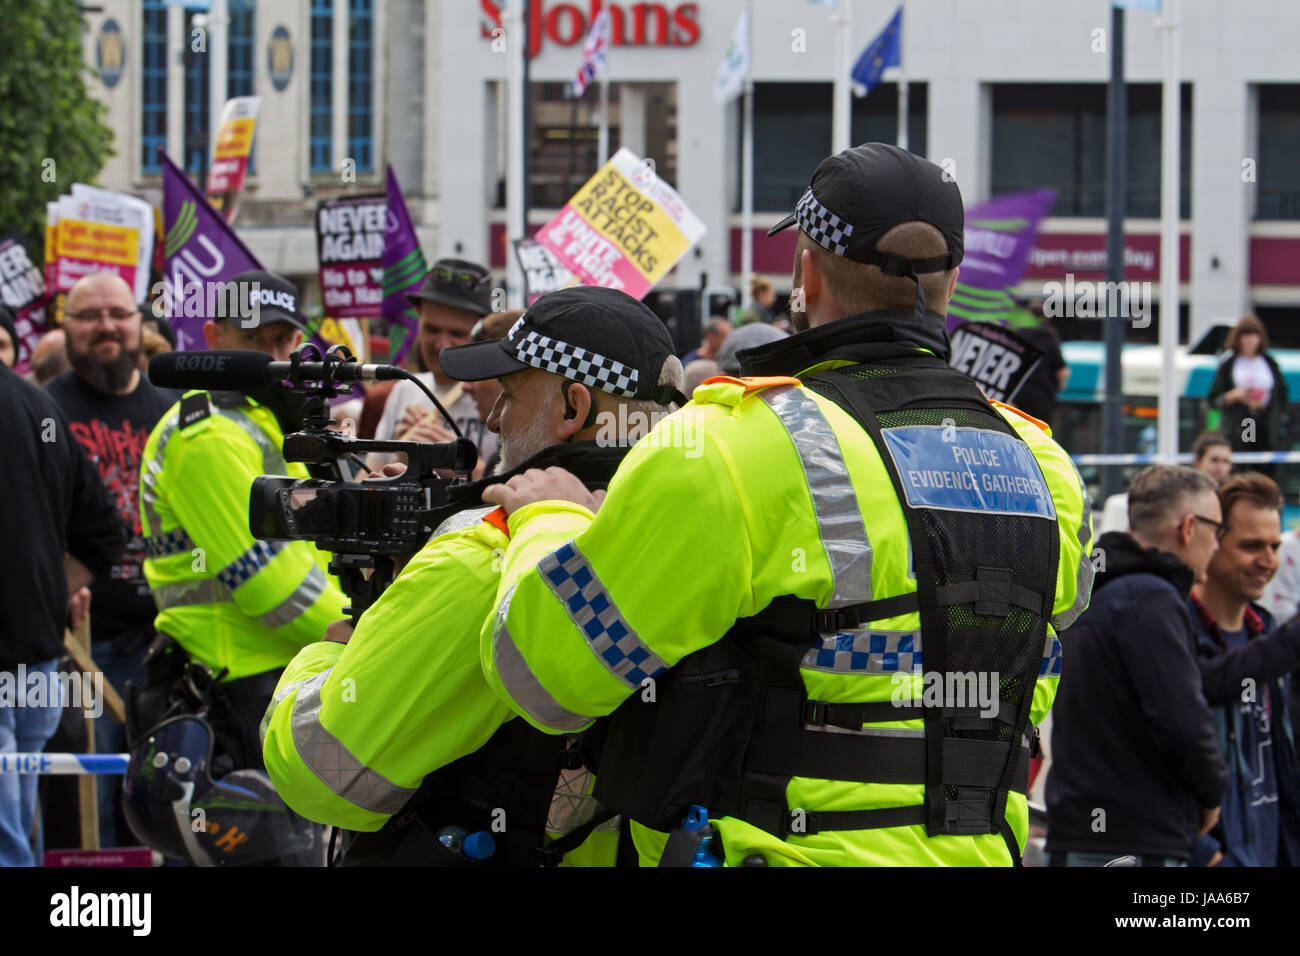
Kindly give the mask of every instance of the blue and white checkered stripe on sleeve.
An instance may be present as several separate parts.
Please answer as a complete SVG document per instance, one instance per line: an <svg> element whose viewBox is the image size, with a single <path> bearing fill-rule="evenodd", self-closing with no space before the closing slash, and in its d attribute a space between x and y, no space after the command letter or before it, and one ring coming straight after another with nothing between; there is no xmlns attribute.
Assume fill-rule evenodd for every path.
<svg viewBox="0 0 1300 956"><path fill-rule="evenodd" d="M217 579L233 592L235 590L250 579L268 564L272 558L286 547L287 542L259 541L216 574Z"/></svg>
<svg viewBox="0 0 1300 956"><path fill-rule="evenodd" d="M592 650L609 671L631 688L639 688L645 679L657 677L668 667L638 636L622 615L588 561L571 540L543 559L536 565L546 584L565 606L568 614L587 640Z"/></svg>
<svg viewBox="0 0 1300 956"><path fill-rule="evenodd" d="M1042 659L1040 666L1039 677L1060 677L1063 658L1063 648L1058 638L1050 634L1046 638Z"/></svg>

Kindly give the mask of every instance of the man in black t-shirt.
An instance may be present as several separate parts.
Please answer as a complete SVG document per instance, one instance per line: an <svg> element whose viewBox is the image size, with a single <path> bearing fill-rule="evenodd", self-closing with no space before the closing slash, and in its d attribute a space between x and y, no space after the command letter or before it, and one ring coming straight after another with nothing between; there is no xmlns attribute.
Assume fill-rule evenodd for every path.
<svg viewBox="0 0 1300 956"><path fill-rule="evenodd" d="M1016 327L1014 331L1043 352L1043 357L1016 394L1013 404L1037 418L1050 424L1057 401L1057 395L1064 387L1069 375L1069 368L1063 356L1059 334L1044 314L1042 301L1038 300L1027 305L1025 309L1038 318L1040 324L1036 326Z"/></svg>
<svg viewBox="0 0 1300 956"><path fill-rule="evenodd" d="M144 683L143 660L157 612L143 572L144 549L138 500L140 458L154 425L181 395L153 386L139 370L143 316L128 284L114 273L98 273L81 278L68 293L63 324L71 368L44 386L69 421L69 429L90 458L129 532L129 544L109 574L96 580L90 591L92 655L119 694L128 680L141 687ZM114 807L121 778L100 776L101 839L105 847L115 846ZM125 752L125 729L105 715L96 720L96 749L101 752ZM126 840L129 833L115 834Z"/></svg>

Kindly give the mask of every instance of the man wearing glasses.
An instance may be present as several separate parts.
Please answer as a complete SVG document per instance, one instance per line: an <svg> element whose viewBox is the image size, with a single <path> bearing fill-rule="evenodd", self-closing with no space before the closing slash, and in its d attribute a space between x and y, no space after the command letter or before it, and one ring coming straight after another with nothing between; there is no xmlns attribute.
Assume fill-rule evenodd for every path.
<svg viewBox="0 0 1300 956"><path fill-rule="evenodd" d="M70 368L44 386L68 420L71 433L84 449L130 533L126 549L107 575L98 577L90 590L73 595L72 614L75 627L91 600L94 612L90 619L93 657L115 689L122 693L127 680L143 685L143 656L153 632L155 607L143 569L145 554L138 501L140 459L152 428L180 394L153 386L138 367L142 344L142 314L129 285L117 274L105 272L83 276L68 293L63 321ZM100 833L104 847L115 847L114 796L120 789L120 777L99 776ZM102 715L95 723L97 752L119 753L125 749L124 727Z"/></svg>
<svg viewBox="0 0 1300 956"><path fill-rule="evenodd" d="M489 460L497 450L497 437L485 428L473 397L461 385L443 374L438 357L444 348L468 344L477 321L493 311L490 273L479 264L457 259L440 259L431 267L421 288L407 299L419 310L420 320L416 345L426 370L418 376L436 394L465 436L477 444L480 462ZM399 382L390 394L374 438L426 442L449 441L455 437L445 421L414 382ZM374 454L369 457L372 468L396 459L394 455Z"/></svg>
<svg viewBox="0 0 1300 956"><path fill-rule="evenodd" d="M1138 472L1129 489L1129 531L1102 534L1092 555L1096 573L1090 606L1060 638L1062 646L1061 678L1053 712L1055 720L1051 743L1053 762L1047 785L1049 865L1096 866L1130 854L1143 866L1186 866L1198 839L1215 826L1229 775L1220 751L1195 654L1195 634L1186 599L1193 583L1202 583L1225 529L1215 480L1188 467L1155 465Z"/></svg>

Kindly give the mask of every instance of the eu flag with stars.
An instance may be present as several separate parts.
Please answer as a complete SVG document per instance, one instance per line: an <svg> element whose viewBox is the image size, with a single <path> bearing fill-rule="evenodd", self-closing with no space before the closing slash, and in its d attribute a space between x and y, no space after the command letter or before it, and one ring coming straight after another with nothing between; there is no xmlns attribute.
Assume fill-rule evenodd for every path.
<svg viewBox="0 0 1300 956"><path fill-rule="evenodd" d="M857 60L851 72L851 79L858 95L867 95L879 83L884 69L901 65L901 32L903 9L901 5L882 31L872 41Z"/></svg>

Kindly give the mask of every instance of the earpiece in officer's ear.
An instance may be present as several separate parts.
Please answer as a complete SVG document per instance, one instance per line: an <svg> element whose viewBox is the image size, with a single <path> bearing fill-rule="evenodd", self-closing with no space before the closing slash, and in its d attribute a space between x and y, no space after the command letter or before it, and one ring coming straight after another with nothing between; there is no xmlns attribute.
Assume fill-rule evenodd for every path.
<svg viewBox="0 0 1300 956"><path fill-rule="evenodd" d="M569 397L569 387L571 383L565 382L562 387L562 395L565 405L565 410L564 419L567 420L575 418L577 414L577 409L571 403Z"/></svg>

